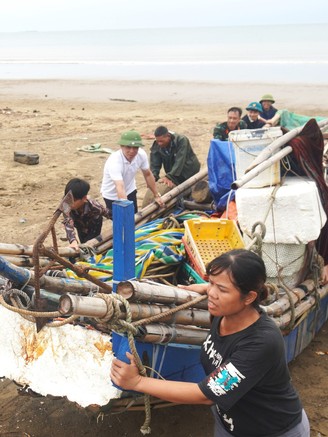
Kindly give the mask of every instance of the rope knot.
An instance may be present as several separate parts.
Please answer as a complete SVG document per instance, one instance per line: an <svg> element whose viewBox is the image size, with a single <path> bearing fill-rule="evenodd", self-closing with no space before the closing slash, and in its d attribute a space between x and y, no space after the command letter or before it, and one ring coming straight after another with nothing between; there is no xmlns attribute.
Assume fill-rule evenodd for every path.
<svg viewBox="0 0 328 437"><path fill-rule="evenodd" d="M105 316L95 319L100 323L106 323L110 329L119 333L130 333L134 335L138 332L137 328L132 325L132 317L130 307L128 301L124 298L116 293L108 294L98 293L94 296L103 299L106 304L107 310ZM125 313L121 308L122 304L125 309ZM125 316L125 319L122 317Z"/></svg>

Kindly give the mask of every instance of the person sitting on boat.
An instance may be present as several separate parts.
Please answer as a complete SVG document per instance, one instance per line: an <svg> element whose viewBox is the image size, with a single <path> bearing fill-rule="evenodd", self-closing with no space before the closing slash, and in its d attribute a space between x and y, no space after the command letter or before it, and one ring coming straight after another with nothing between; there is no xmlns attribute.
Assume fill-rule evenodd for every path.
<svg viewBox="0 0 328 437"><path fill-rule="evenodd" d="M137 171L141 170L147 185L150 189L156 201L161 206L165 206L157 189L154 177L150 169L147 154L141 147L144 147L139 133L133 130L122 133L119 141L120 149L110 155L105 164L103 174L103 178L101 188L101 192L107 207L112 218L112 203L117 200L122 199L133 201L135 213L138 211L137 198L137 192L135 178Z"/></svg>
<svg viewBox="0 0 328 437"><path fill-rule="evenodd" d="M277 109L272 105L276 102L271 94L266 94L261 97L260 103L262 107L262 111L260 114L260 120L267 124L272 124L271 121L275 115L277 111Z"/></svg>
<svg viewBox="0 0 328 437"><path fill-rule="evenodd" d="M243 249L235 249L220 256L209 263L206 270L209 277L209 284L200 284L184 287L195 291L206 292L208 296L208 310L213 318L211 330L202 346L201 361L207 376L198 383L181 382L164 380L143 376L139 372L133 356L127 352L129 364L114 358L111 371L111 380L122 389L145 393L170 402L184 404L202 404L211 405L215 420L215 437L231 436L274 437L310 437L309 422L298 395L292 385L285 355L284 341L280 330L272 319L260 309L259 302L267 296L265 264L262 259L253 252Z"/></svg>
<svg viewBox="0 0 328 437"><path fill-rule="evenodd" d="M163 126L158 126L154 132L155 140L152 145L150 151L150 168L155 178L158 191L162 194L166 193L176 186L184 182L200 171L200 163L192 148L190 141L186 136L169 131L167 127ZM142 206L145 207L154 200L152 194L149 189L146 193ZM160 177L161 168L164 167L165 175Z"/></svg>
<svg viewBox="0 0 328 437"><path fill-rule="evenodd" d="M77 178L72 178L67 184L64 191L65 196L71 191L74 201L70 206L70 210L69 214L63 213L64 218L63 222L68 240L71 247L77 250L79 249L79 244L76 236L75 229L76 229L80 243L84 243L100 235L103 221L103 217L110 218L110 212L96 200L88 197L88 193L90 189L90 184L85 180Z"/></svg>
<svg viewBox="0 0 328 437"><path fill-rule="evenodd" d="M228 139L229 132L242 129L247 129L247 125L244 120L241 120L242 110L238 107L232 107L228 110L227 117L227 121L222 123L217 123L213 131L213 138L223 141L227 141Z"/></svg>
<svg viewBox="0 0 328 437"><path fill-rule="evenodd" d="M247 125L247 129L257 129L262 128L265 124L265 122L259 119L259 116L262 111L262 107L260 103L258 102L251 102L245 109L249 112L242 119L246 124Z"/></svg>

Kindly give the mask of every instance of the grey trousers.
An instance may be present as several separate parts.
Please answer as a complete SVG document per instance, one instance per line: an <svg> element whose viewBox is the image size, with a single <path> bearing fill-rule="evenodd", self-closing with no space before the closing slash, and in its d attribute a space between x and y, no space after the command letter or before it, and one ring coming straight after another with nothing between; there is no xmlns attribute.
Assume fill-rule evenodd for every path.
<svg viewBox="0 0 328 437"><path fill-rule="evenodd" d="M310 437L310 427L308 419L306 414L304 410L302 412L302 421L293 428L285 433L281 434L279 437ZM232 437L233 435L226 431L223 426L221 421L217 415L215 406L211 407L213 412L215 421L214 432L214 437Z"/></svg>

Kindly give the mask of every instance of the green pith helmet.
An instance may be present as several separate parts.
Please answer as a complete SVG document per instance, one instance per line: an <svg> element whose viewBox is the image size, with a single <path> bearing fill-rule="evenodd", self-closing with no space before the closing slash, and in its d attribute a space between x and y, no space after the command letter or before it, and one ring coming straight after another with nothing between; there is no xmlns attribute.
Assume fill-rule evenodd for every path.
<svg viewBox="0 0 328 437"><path fill-rule="evenodd" d="M261 104L262 102L263 101L272 101L270 102L275 103L275 101L272 95L270 94L266 94L262 96L260 102Z"/></svg>
<svg viewBox="0 0 328 437"><path fill-rule="evenodd" d="M122 146L137 147L143 147L142 141L141 137L139 133L133 130L129 131L127 131L121 134L121 137L118 143L118 144Z"/></svg>
<svg viewBox="0 0 328 437"><path fill-rule="evenodd" d="M258 102L251 102L246 108L246 110L251 110L255 111L262 112L262 107L260 103Z"/></svg>

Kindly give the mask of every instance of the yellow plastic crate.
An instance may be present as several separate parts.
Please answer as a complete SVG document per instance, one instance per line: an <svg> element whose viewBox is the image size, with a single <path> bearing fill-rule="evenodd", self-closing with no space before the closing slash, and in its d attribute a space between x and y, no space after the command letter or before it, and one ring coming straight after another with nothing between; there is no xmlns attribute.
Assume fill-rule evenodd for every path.
<svg viewBox="0 0 328 437"><path fill-rule="evenodd" d="M191 219L184 222L185 232L183 239L187 253L191 259L193 266L198 273L204 278L206 277L206 265L212 260L223 253L233 249L244 248L244 242L235 221L226 219Z"/></svg>

